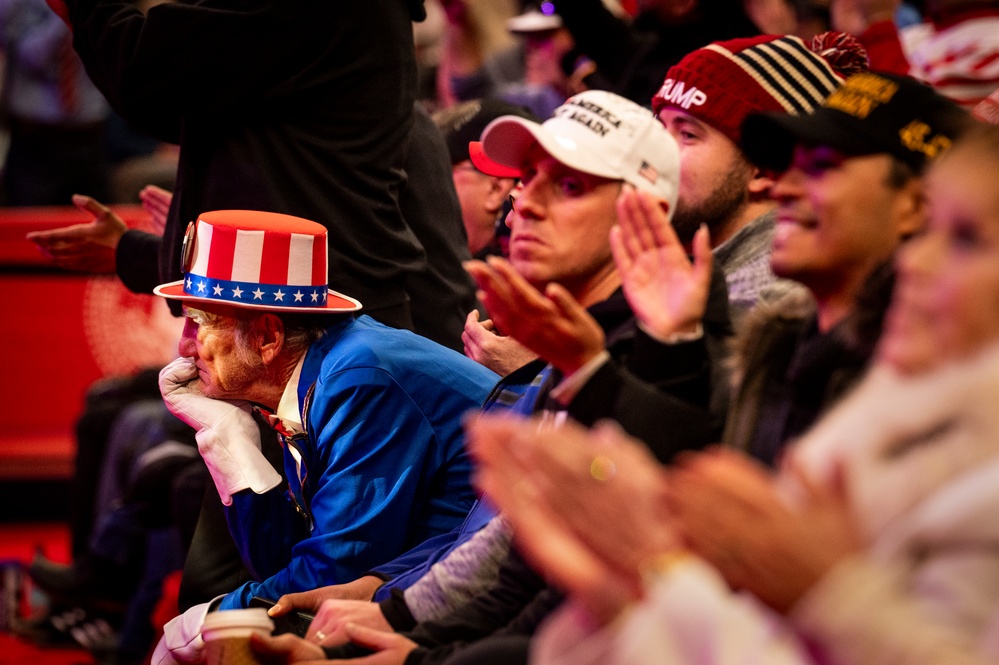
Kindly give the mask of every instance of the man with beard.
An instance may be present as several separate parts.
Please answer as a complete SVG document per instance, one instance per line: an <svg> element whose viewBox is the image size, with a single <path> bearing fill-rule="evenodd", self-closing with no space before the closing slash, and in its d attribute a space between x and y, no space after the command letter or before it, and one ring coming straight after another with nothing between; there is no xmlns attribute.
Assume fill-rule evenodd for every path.
<svg viewBox="0 0 999 665"><path fill-rule="evenodd" d="M716 42L689 54L667 72L663 85L652 101L654 111L679 144L682 163L678 206L671 222L681 240L687 244L701 225L708 226L715 259L727 278L732 317L734 322L760 299L773 300L798 287L795 283L775 277L768 262L777 204L769 198L773 181L769 173L752 166L738 146L741 122L750 112L781 111L798 114L811 112L837 87L852 68L866 68L866 57L856 43L835 34L819 43L823 56L818 55L795 36L769 36Z"/></svg>

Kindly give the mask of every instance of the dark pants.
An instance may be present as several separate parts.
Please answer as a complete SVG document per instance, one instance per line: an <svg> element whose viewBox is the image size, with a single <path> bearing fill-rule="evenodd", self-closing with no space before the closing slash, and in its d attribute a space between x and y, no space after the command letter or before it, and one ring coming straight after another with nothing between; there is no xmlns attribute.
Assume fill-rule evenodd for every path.
<svg viewBox="0 0 999 665"><path fill-rule="evenodd" d="M459 650L445 661L442 665L527 665L531 637L524 635L505 635L486 638Z"/></svg>

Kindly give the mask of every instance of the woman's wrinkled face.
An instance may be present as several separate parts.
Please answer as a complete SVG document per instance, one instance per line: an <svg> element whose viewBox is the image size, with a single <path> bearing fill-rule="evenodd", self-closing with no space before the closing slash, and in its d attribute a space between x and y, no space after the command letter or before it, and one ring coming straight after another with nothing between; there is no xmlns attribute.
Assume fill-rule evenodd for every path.
<svg viewBox="0 0 999 665"><path fill-rule="evenodd" d="M879 349L879 358L906 373L925 371L945 362L970 355L992 342L999 341L999 176L999 158L963 145L944 158L927 176L926 191L930 219L927 231L904 246L897 257L898 279Z"/></svg>

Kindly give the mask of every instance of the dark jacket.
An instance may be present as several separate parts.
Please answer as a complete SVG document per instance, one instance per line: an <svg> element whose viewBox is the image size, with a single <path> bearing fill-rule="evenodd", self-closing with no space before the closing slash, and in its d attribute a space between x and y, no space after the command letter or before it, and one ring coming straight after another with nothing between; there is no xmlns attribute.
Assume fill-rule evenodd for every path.
<svg viewBox="0 0 999 665"><path fill-rule="evenodd" d="M747 315L736 342L733 377L734 391L724 439L725 443L744 450L766 464L775 465L788 442L802 434L855 384L868 366L881 331L882 321L890 300L894 277L890 266L882 266L867 279L851 314L826 333L819 333L814 302L807 293L793 293L772 303L763 302Z"/></svg>
<svg viewBox="0 0 999 665"><path fill-rule="evenodd" d="M628 433L642 440L661 461L668 463L676 453L717 441L724 427L728 391L727 356L732 330L729 318L727 287L723 273L716 267L713 272L710 293L703 322L704 336L694 341L669 345L660 344L640 330L632 318L608 335L607 347L613 357L582 388L568 407L568 414L582 424L590 426L604 417L618 421Z"/></svg>
<svg viewBox="0 0 999 665"><path fill-rule="evenodd" d="M461 336L467 314L477 306L474 283L462 265L471 258L450 165L450 157L443 135L428 115L418 103L414 108L414 121L405 163L407 180L399 198L404 219L426 252L427 260L422 269L406 275L405 286L411 302L413 329L420 334L457 351L464 351Z"/></svg>
<svg viewBox="0 0 999 665"><path fill-rule="evenodd" d="M186 225L204 211L229 208L256 209L293 214L320 222L329 229L331 287L356 297L370 309L405 303L404 274L423 268L423 249L403 220L398 203L404 153L411 122L417 76L411 34L411 9L404 0L326 3L297 0L199 0L156 6L145 16L128 0L67 0L76 48L94 82L125 120L156 138L181 145L177 184L163 239L136 231L125 233L117 252L118 274L133 291L148 292L159 282L180 279L180 248Z"/></svg>

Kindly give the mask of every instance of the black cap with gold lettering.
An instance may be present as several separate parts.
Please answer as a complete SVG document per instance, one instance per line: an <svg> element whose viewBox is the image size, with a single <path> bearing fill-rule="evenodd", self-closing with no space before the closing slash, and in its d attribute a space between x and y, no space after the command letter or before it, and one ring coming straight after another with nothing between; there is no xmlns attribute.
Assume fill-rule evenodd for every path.
<svg viewBox="0 0 999 665"><path fill-rule="evenodd" d="M748 158L756 165L778 171L786 170L790 163L793 150L796 144L826 145L852 156L886 153L899 158L920 173L928 161L943 153L970 122L970 117L965 111L927 86L909 77L873 72L863 72L851 76L811 113L794 116L782 113L751 114L743 123L741 146Z"/></svg>

